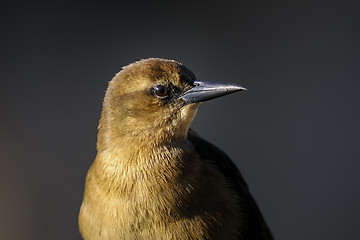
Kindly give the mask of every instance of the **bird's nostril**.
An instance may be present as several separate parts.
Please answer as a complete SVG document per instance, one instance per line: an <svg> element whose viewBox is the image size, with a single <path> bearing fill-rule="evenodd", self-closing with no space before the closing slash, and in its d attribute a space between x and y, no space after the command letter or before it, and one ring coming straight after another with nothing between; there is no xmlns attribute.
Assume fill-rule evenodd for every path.
<svg viewBox="0 0 360 240"><path fill-rule="evenodd" d="M193 86L194 84L194 87L201 85L201 83L197 81L194 81Z"/></svg>

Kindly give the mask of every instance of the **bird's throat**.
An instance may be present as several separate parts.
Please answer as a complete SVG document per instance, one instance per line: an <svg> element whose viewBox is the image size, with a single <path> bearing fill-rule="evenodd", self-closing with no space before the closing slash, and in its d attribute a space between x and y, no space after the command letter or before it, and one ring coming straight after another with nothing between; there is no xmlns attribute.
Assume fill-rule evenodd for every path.
<svg viewBox="0 0 360 240"><path fill-rule="evenodd" d="M147 120L143 124L141 119L135 118L126 114L120 114L119 111L114 112L104 107L98 128L98 139L97 146L98 152L106 150L115 152L119 152L119 149L136 153L140 152L144 152L143 149L148 149L161 148L165 145L176 144L186 141L188 129L196 114L199 104L189 104L181 108L174 112L169 116L162 116L149 122ZM132 149L127 149L130 145Z"/></svg>

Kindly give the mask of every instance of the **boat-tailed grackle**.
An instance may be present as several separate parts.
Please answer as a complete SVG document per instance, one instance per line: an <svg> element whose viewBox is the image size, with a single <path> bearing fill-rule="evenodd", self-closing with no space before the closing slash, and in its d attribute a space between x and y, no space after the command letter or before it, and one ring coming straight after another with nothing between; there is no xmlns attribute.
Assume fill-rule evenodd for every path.
<svg viewBox="0 0 360 240"><path fill-rule="evenodd" d="M84 196L79 216L79 229L84 240L156 239L187 239L229 240L233 239L254 240L269 240L273 239L267 226L238 169L225 153L196 134L189 127L201 102L246 89L236 84L198 81L193 73L180 63L170 60L152 58L133 63L125 67L110 81L105 97L98 129L97 156L86 176Z"/></svg>

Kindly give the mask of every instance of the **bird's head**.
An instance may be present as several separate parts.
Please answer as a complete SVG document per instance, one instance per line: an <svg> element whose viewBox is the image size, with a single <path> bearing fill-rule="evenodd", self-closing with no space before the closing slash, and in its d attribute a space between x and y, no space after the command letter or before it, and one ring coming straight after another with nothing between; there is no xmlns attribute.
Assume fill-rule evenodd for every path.
<svg viewBox="0 0 360 240"><path fill-rule="evenodd" d="M110 81L104 101L103 110L99 126L99 141L106 141L105 145L118 142L123 142L128 140L141 142L162 143L169 141L181 140L185 138L191 122L194 117L200 102L245 89L239 85L213 82L203 82L197 81L195 76L191 71L177 61L152 58L133 63L125 67Z"/></svg>

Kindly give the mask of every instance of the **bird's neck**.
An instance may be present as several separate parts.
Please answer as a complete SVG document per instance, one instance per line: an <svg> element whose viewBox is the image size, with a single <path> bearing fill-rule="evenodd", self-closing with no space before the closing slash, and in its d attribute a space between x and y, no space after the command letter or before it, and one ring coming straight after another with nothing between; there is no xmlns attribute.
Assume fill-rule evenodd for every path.
<svg viewBox="0 0 360 240"><path fill-rule="evenodd" d="M157 149L162 149L173 146L178 146L182 144L187 141L187 130L181 132L184 132L184 134L178 134L180 133L173 134L173 132L167 131L161 131L153 130L153 132L147 131L140 131L136 133L124 133L120 130L112 128L103 132L100 128L98 135L97 148L98 152L105 152L114 154L118 154L119 152L127 154L126 158L136 158L145 157L147 158L153 154L153 151L157 152Z"/></svg>
<svg viewBox="0 0 360 240"><path fill-rule="evenodd" d="M161 147L165 145L176 144L186 141L187 137L187 133L191 122L195 115L197 110L198 104L190 104L173 113L173 116L165 116L154 119L150 117L149 118L129 115L120 107L114 109L108 106L106 101L104 101L104 106L98 128L98 136L97 147L98 151L111 150L126 147L133 149L136 152L145 149Z"/></svg>
<svg viewBox="0 0 360 240"><path fill-rule="evenodd" d="M164 145L151 148L135 149L125 146L121 146L112 149L99 152L96 159L93 164L91 174L96 178L94 182L98 187L102 191L114 196L123 195L124 199L129 199L131 202L131 196L146 195L146 199L152 199L158 194L173 192L176 189L182 189L179 185L184 184L180 179L187 179L187 175L192 176L198 168L198 161L192 156L190 156L187 149L190 148L189 143L184 142L177 145ZM175 205L176 196L173 200ZM169 195L176 195L176 192Z"/></svg>
<svg viewBox="0 0 360 240"><path fill-rule="evenodd" d="M173 127L167 128L153 128L149 129L145 126L130 127L123 124L116 123L102 118L98 128L98 133L97 148L98 152L106 151L117 152L129 152L133 156L138 154L142 155L147 154L147 149L153 149L162 148L165 146L181 144L183 142L187 139L188 126Z"/></svg>
<svg viewBox="0 0 360 240"><path fill-rule="evenodd" d="M136 171L147 171L151 168L162 167L167 167L175 162L181 163L184 155L188 149L192 147L190 143L186 140L173 141L171 144L166 142L144 141L139 141L136 145L133 138L132 143L121 141L121 143L113 143L111 147L99 150L97 156L96 161L98 161L102 164L107 166L110 165L123 169L136 168Z"/></svg>

